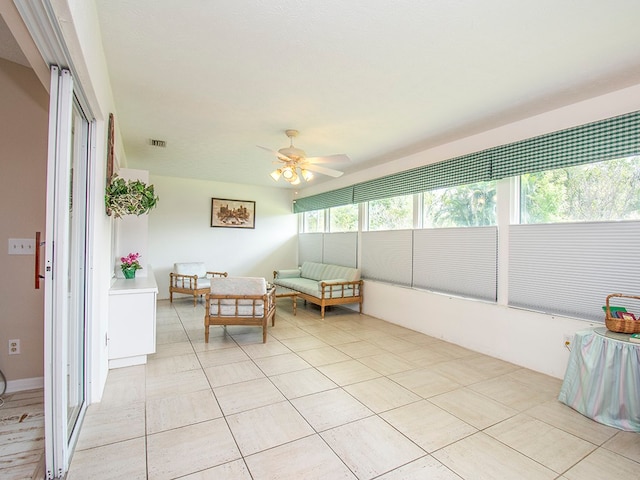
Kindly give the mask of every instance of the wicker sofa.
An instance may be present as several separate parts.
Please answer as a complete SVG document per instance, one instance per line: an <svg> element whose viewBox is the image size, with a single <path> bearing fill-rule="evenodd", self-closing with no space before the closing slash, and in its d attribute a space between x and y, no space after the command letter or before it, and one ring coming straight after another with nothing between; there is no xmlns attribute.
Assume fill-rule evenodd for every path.
<svg viewBox="0 0 640 480"><path fill-rule="evenodd" d="M226 326L231 325L245 325L262 326L263 332L263 344L267 339L267 328L269 320L274 327L276 306L275 299L275 288L267 289L266 279L258 277L220 277L211 279L210 293L206 294L206 299L204 323L205 331L205 343L209 342L209 326L214 325Z"/></svg>
<svg viewBox="0 0 640 480"><path fill-rule="evenodd" d="M297 296L307 301L320 306L322 320L325 315L325 307L335 305L359 303L359 313L362 313L363 295L363 282L360 278L360 270L356 268L313 262L305 262L297 269L289 269L275 270L273 283L278 286L295 291Z"/></svg>

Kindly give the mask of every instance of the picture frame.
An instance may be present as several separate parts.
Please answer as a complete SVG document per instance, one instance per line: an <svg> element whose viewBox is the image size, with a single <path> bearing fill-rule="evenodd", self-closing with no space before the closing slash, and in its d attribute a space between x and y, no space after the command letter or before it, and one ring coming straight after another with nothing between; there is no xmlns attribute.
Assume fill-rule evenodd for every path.
<svg viewBox="0 0 640 480"><path fill-rule="evenodd" d="M255 229L255 201L239 200L211 198L211 227L232 228L236 228Z"/></svg>

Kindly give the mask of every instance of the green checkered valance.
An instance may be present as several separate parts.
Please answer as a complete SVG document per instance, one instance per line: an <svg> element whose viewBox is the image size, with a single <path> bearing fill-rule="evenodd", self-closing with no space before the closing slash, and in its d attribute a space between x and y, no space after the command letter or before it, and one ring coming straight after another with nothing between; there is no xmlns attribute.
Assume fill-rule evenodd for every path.
<svg viewBox="0 0 640 480"><path fill-rule="evenodd" d="M481 181L490 180L491 170L490 158L483 151L473 154L419 167L380 178L354 185L354 203L360 203L365 201L411 194Z"/></svg>
<svg viewBox="0 0 640 480"><path fill-rule="evenodd" d="M640 111L571 128L492 148L444 161L419 167L357 184L353 186L296 200L293 212L301 212L410 194L490 180L495 180L523 174L621 158L640 154Z"/></svg>
<svg viewBox="0 0 640 480"><path fill-rule="evenodd" d="M640 112L633 112L624 115L551 133L490 149L492 161L492 179L497 180L508 177L547 170L569 167L582 164L610 160L640 154Z"/></svg>
<svg viewBox="0 0 640 480"><path fill-rule="evenodd" d="M349 186L344 188L294 200L293 205L293 209L294 213L317 210L356 203L353 199L353 186Z"/></svg>

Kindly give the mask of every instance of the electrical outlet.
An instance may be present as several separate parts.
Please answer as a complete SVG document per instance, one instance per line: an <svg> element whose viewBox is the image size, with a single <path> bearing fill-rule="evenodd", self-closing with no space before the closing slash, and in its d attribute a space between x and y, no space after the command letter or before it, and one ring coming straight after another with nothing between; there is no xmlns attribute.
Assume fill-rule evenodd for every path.
<svg viewBox="0 0 640 480"><path fill-rule="evenodd" d="M13 355L22 353L21 352L20 345L20 340L18 339L13 339L9 340L9 355Z"/></svg>
<svg viewBox="0 0 640 480"><path fill-rule="evenodd" d="M564 340L564 346L568 348L569 346L570 348L573 339L573 335L571 334L564 334L563 338Z"/></svg>

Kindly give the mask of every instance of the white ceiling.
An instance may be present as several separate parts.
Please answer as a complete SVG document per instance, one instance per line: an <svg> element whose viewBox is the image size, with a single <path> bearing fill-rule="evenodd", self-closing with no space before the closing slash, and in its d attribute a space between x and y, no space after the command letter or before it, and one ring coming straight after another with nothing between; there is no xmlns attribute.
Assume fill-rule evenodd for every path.
<svg viewBox="0 0 640 480"><path fill-rule="evenodd" d="M148 170L155 174L272 186L276 185L269 176L274 158L256 144L276 149L289 145L283 130L293 127L301 132L295 143L311 156L347 153L353 162L335 167L349 172L381 163L440 143L640 82L640 0L431 0L96 0L99 18L128 166ZM166 140L165 150L150 146L150 139ZM317 174L314 184L330 179Z"/></svg>

